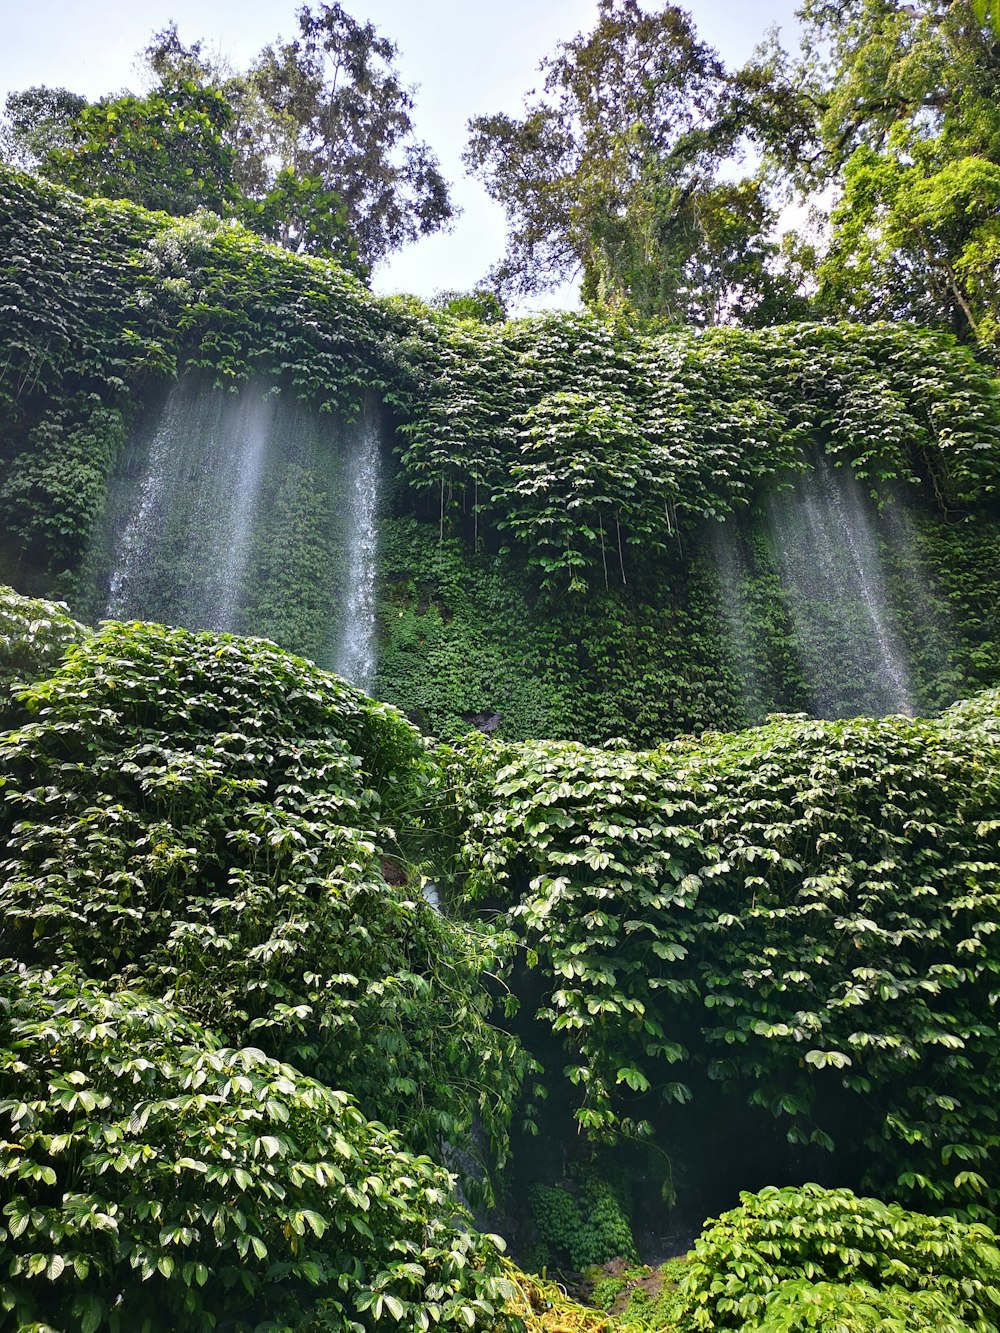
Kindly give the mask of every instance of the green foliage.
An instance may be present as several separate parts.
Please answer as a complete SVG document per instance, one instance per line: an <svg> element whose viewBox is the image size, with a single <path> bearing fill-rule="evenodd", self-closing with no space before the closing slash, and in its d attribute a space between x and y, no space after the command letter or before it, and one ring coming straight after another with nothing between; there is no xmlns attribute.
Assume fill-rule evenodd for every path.
<svg viewBox="0 0 1000 1333"><path fill-rule="evenodd" d="M424 729L447 740L498 717L503 735L560 734L566 729L565 707L558 687L545 670L540 642L531 622L527 590L512 579L509 570L493 557L470 561L460 542L451 538L440 544L432 530L409 519L384 521L380 529L380 576L387 591L382 604L382 630L374 692L397 706Z"/></svg>
<svg viewBox="0 0 1000 1333"><path fill-rule="evenodd" d="M644 336L624 324L571 315L492 327L368 298L335 267L268 247L235 226L204 217L168 223L124 206L88 204L9 175L9 208L0 219L11 262L3 271L3 330L10 357L0 380L8 411L7 567L44 590L86 544L108 466L114 416L129 389L193 365L232 385L263 372L321 408L355 412L366 390L390 399L402 424L404 477L395 508L428 521L420 545L452 534L492 560L459 575L469 597L391 595L382 612L387 654L380 688L445 734L456 734L464 714L504 712L510 734L623 735L644 742L691 727L739 725L773 707L806 707L801 667L790 654L782 591L774 571L761 564L752 617L768 631L758 654L769 661L758 703L742 701L744 671L727 646L706 546L705 520L751 512L803 462L803 449L825 450L874 491L905 484L908 504L948 515L989 504L999 419L994 384L947 338L906 329L797 326L755 334L732 331ZM997 678L980 646L996 640L995 611L974 580L960 588L941 562L929 561L928 577L976 611L961 614L962 638L944 672L929 661L917 694L927 708ZM897 604L914 657L921 657L924 626L911 615L913 599L902 585ZM542 700L502 706L489 697L494 679L510 701L530 671ZM934 535L931 547L975 548L971 526ZM72 456L72 481L51 461L56 452ZM323 646L298 633L286 640L318 653ZM423 644L437 656L422 672L417 651ZM285 634L283 610L269 632ZM532 649L519 652L522 629Z"/></svg>
<svg viewBox="0 0 1000 1333"><path fill-rule="evenodd" d="M740 75L749 120L771 151L772 162L813 191L824 211L835 196L829 249L819 264L818 309L826 314L906 318L950 330L995 355L998 311L996 205L1000 136L995 89L1000 66L988 0L919 0L916 4L862 0L837 5L808 0L801 12L804 23L801 58L790 60L773 39L769 53Z"/></svg>
<svg viewBox="0 0 1000 1333"><path fill-rule="evenodd" d="M721 91L724 71L715 53L699 41L689 17L672 4L645 14L633 0L602 0L595 29L564 43L543 65L543 95L527 103L519 120L504 113L474 118L466 163L483 176L489 193L506 209L510 225L507 252L495 275L508 290L525 293L547 288L583 270L585 296L617 306L641 290L642 275L663 267L680 269L688 255L662 244L665 218L695 190L714 165L719 147L703 129L704 109ZM674 287L684 286L679 272Z"/></svg>
<svg viewBox="0 0 1000 1333"><path fill-rule="evenodd" d="M795 325L755 333L733 330L641 336L623 324L579 316L559 316L490 328L459 326L450 331L450 348L441 329L425 353L427 405L401 428L407 442L402 457L410 486L439 502L439 519L466 531L458 512L471 501L480 540L493 520L516 535L518 555L562 590L588 580L596 587L629 573L618 556L618 522L624 543L654 551L697 533L703 520L739 513L764 490L804 467L803 449L826 450L874 490L897 482L917 485L932 506L974 503L988 493L1000 426L995 385L949 338L886 325L868 327Z"/></svg>
<svg viewBox="0 0 1000 1333"><path fill-rule="evenodd" d="M458 319L467 319L486 324L494 324L503 323L507 317L507 310L500 296L493 290L482 286L468 291L444 290L437 293L430 302L431 308L439 310Z"/></svg>
<svg viewBox="0 0 1000 1333"><path fill-rule="evenodd" d="M297 10L299 33L292 41L279 40L262 50L245 79L254 99L265 108L272 122L271 145L284 168L292 169L299 178L314 178L341 202L362 263L369 268L408 242L446 226L453 213L446 182L430 146L416 138L412 120L413 90L403 84L395 67L397 47L370 22L356 21L337 0Z"/></svg>
<svg viewBox="0 0 1000 1333"><path fill-rule="evenodd" d="M722 1098L744 1100L778 1120L791 1144L821 1156L825 1151L880 1192L986 1217L996 1217L997 1116L990 1091L998 1074L994 1016L997 965L991 942L999 923L996 692L936 723L894 718L825 724L792 717L743 734L683 740L645 752L548 742L501 746L468 742L452 766L465 839L458 853L468 896L503 903L543 987L539 1016L565 1046L578 1126L596 1139L661 1134L693 1098L692 1114Z"/></svg>
<svg viewBox="0 0 1000 1333"><path fill-rule="evenodd" d="M418 869L409 870L409 847L418 846L427 764L419 738L397 713L264 642L113 622L85 641L51 678L21 691L19 704L34 720L0 738L5 853L0 938L4 955L40 965L76 964L90 977L118 985L142 984L237 1045L253 1042L357 1097L367 1115L399 1127L422 1151L465 1140L475 1119L500 1160L520 1078L528 1066L513 1041L491 1026L486 975L498 965L501 938L441 916L420 895Z"/></svg>
<svg viewBox="0 0 1000 1333"><path fill-rule="evenodd" d="M710 1225L695 1246L677 1294L677 1327L682 1330L758 1329L779 1333L810 1329L839 1330L956 1330L969 1328L991 1333L1000 1318L1000 1255L996 1236L984 1227L908 1212L894 1204L855 1197L850 1191L805 1187L763 1190L757 1195L741 1194L741 1205Z"/></svg>
<svg viewBox="0 0 1000 1333"><path fill-rule="evenodd" d="M60 575L68 582L79 568L103 509L111 469L124 443L125 430L121 412L103 407L97 395L89 395L84 402L75 400L43 417L28 434L25 449L14 458L0 488L0 520L15 551L21 581L53 590Z"/></svg>
<svg viewBox="0 0 1000 1333"><path fill-rule="evenodd" d="M616 579L627 579L620 533L623 518L631 541L662 549L661 523L655 502L661 500L666 518L672 493L669 480L656 469L646 450L631 404L605 401L591 395L554 393L526 412L522 458L512 469L510 487L497 495L501 506L511 514L499 526L511 529L532 552L530 559L541 570L541 587L569 586L570 591L585 591L587 584L580 572L594 566L599 547L605 589L609 587L611 565Z"/></svg>
<svg viewBox="0 0 1000 1333"><path fill-rule="evenodd" d="M106 405L126 389L189 367L204 367L219 383L241 382L259 371L287 384L319 409L356 412L367 390L393 397L389 370L401 321L389 303L378 303L334 263L292 254L258 239L235 223L223 223L206 215L172 221L131 205L81 200L50 185L1 169L0 232L5 262L0 274L6 359L0 375L0 402L16 424L39 398L62 400L83 389L100 393Z"/></svg>
<svg viewBox="0 0 1000 1333"><path fill-rule="evenodd" d="M223 143L223 134L233 116L232 109L219 90L203 88L188 79L162 84L143 99L129 94L85 106L69 127L68 144L53 148L40 162L39 170L48 177L83 194L129 199L146 207L180 216L203 206L221 213L233 191L233 152Z"/></svg>
<svg viewBox="0 0 1000 1333"><path fill-rule="evenodd" d="M898 327L791 326L763 331L643 334L623 322L569 315L492 326L371 297L333 264L290 254L206 215L170 222L125 205L88 203L8 173L0 233L10 261L0 274L7 362L0 376L6 418L5 565L25 586L69 596L102 499L119 413L173 375L196 367L232 387L260 375L321 410L355 414L367 393L387 401L400 428L401 475L392 512L423 524L407 543L421 573L399 572L398 550L383 561L381 692L443 736L457 734L477 715L503 714L506 735L624 736L643 744L692 728L738 726L773 709L810 706L805 670L790 639L787 601L772 558L753 559L747 596L758 643L750 656L728 643L723 588L713 562L711 522L759 524L769 496L823 451L889 506L918 513L923 580L936 588L930 641L907 580L898 578L894 611L913 662L917 705L929 709L999 677L987 645L1000 640L995 610L981 580L958 581L944 566L945 552L962 550L961 567L981 566L974 530L990 513L1000 420L995 384L948 336ZM269 517L270 568L300 549L310 570L308 593L288 597L261 585L258 628L319 656L317 597L338 578L317 568L318 498L303 502L301 489L277 497L288 521L279 532ZM848 712L858 691L846 680L836 691ZM57 453L73 462L65 477L53 460ZM837 670L840 656L824 643L823 656ZM949 620L962 631L949 647Z"/></svg>
<svg viewBox="0 0 1000 1333"><path fill-rule="evenodd" d="M468 1232L451 1196L449 1176L425 1158L408 1154L395 1134L365 1120L351 1099L252 1049L229 1049L174 1007L128 988L106 989L74 972L10 968L0 980L0 1199L2 1203L0 1305L17 1328L74 1327L83 1333L214 1329L222 1319L233 1330L290 1328L312 1313L326 1330L383 1328L388 1316L399 1329L489 1327L506 1293L495 1240Z"/></svg>
<svg viewBox="0 0 1000 1333"><path fill-rule="evenodd" d="M976 16L981 23L990 23L995 32L1000 32L1000 13L994 0L972 0L973 9Z"/></svg>
<svg viewBox="0 0 1000 1333"><path fill-rule="evenodd" d="M86 99L66 89L37 86L8 94L4 107L6 124L0 125L0 148L4 160L11 165L26 169L33 169L57 147L66 147L71 135L71 127L86 105Z"/></svg>
<svg viewBox="0 0 1000 1333"><path fill-rule="evenodd" d="M819 267L820 299L845 317L863 311L893 319L929 309L930 316L990 348L1000 339L1000 294L996 279L996 262L1000 249L1000 232L996 218L1000 189L1000 164L969 155L951 161L903 131L892 136L884 153L860 146L845 167L843 199L831 216L836 235L831 251Z"/></svg>
<svg viewBox="0 0 1000 1333"><path fill-rule="evenodd" d="M611 1324L616 1333L628 1333L633 1330L637 1333L648 1333L649 1329L661 1333L675 1329L678 1315L677 1287L686 1270L688 1261L686 1257L679 1257L668 1261L654 1270L633 1270L622 1284L623 1292L616 1298L615 1305L620 1308Z"/></svg>
<svg viewBox="0 0 1000 1333"><path fill-rule="evenodd" d="M843 638L854 624L816 607L809 618L809 642L796 627L768 522L768 509L745 520L715 525L647 562L643 548L622 543L630 581L622 587L615 548L608 550L610 590L604 591L600 555L588 592L561 599L538 595L535 577L508 557L472 556L454 537L439 543L437 524L395 519L381 523L381 636L375 693L395 703L423 728L445 739L461 735L473 720L501 714L501 735L514 740L540 735L598 741L615 735L643 745L696 728L728 729L760 721L772 710L806 711L816 706L810 672L820 671L832 716L851 716L870 707L872 685L843 654ZM876 525L895 625L916 709L929 713L1000 679L996 522L979 515L957 523L893 506Z"/></svg>
<svg viewBox="0 0 1000 1333"><path fill-rule="evenodd" d="M81 193L127 199L180 216L201 207L240 217L254 230L298 252L331 256L362 278L393 250L446 224L452 215L447 184L429 147L416 139L412 124L413 96L395 71L396 45L334 3L299 9L297 39L269 44L245 73L234 73L221 59L209 57L200 41L185 47L173 22L154 35L141 58L158 82L145 97L126 92L91 104L66 90L31 88L7 97L7 122L2 138L10 162L31 168Z"/></svg>
<svg viewBox="0 0 1000 1333"><path fill-rule="evenodd" d="M782 1283L767 1302L765 1313L757 1327L776 1333L796 1333L800 1330L819 1329L834 1333L903 1333L961 1333L971 1325L958 1317L954 1305L936 1291L912 1292L894 1285L880 1291L864 1282L828 1283L796 1279ZM991 1320L987 1328L996 1327Z"/></svg>
<svg viewBox="0 0 1000 1333"><path fill-rule="evenodd" d="M615 1258L638 1259L629 1221L609 1184L587 1172L573 1192L560 1185L534 1184L529 1191L529 1211L539 1239L532 1254L541 1267L568 1267L577 1271Z"/></svg>
<svg viewBox="0 0 1000 1333"><path fill-rule="evenodd" d="M256 233L296 251L333 258L346 270L363 280L368 277L368 268L361 261L349 226L346 206L335 192L326 188L319 176L298 177L290 167L278 172L266 194L261 200L245 199L240 201L238 211L241 220Z"/></svg>
<svg viewBox="0 0 1000 1333"><path fill-rule="evenodd" d="M0 587L0 685L7 696L0 711L5 727L18 710L8 695L12 687L21 686L52 673L70 648L84 640L88 633L86 628L72 619L64 606L21 596L9 588Z"/></svg>

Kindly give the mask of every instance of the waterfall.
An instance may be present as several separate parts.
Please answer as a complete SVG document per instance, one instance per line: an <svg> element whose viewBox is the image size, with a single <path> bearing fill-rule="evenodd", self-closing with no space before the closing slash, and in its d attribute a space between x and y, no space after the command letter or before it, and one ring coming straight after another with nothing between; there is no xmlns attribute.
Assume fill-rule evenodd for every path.
<svg viewBox="0 0 1000 1333"><path fill-rule="evenodd" d="M909 674L893 623L878 542L863 489L847 468L834 470L825 456L820 456L792 490L772 499L769 515L772 548L786 593L799 654L813 697L813 707L819 716L836 717L859 713L913 712Z"/></svg>
<svg viewBox="0 0 1000 1333"><path fill-rule="evenodd" d="M347 591L342 633L334 662L334 670L360 688L370 690L375 670L377 520L380 486L380 430L374 414L366 411L358 426L356 446L350 459L346 481L347 539Z"/></svg>
<svg viewBox="0 0 1000 1333"><path fill-rule="evenodd" d="M707 542L715 571L715 584L719 599L722 622L721 627L739 681L740 697L747 722L758 722L774 703L770 698L764 663L760 659L755 640L752 609L747 600L750 570L741 542L741 536L735 521L709 524Z"/></svg>
<svg viewBox="0 0 1000 1333"><path fill-rule="evenodd" d="M357 423L314 412L263 384L249 384L230 394L193 375L174 385L159 408L138 425L110 487L104 527L88 557L83 611L91 618L141 619L263 636L334 669L363 688L370 688L375 668L376 548L380 474L381 429L377 411L366 411Z"/></svg>
<svg viewBox="0 0 1000 1333"><path fill-rule="evenodd" d="M105 612L106 618L123 619L134 613L140 600L148 535L154 531L162 514L166 494L171 442L177 434L180 405L177 394L171 393L150 443L146 466L138 486L138 500L122 529L109 579L109 586Z"/></svg>
<svg viewBox="0 0 1000 1333"><path fill-rule="evenodd" d="M138 484L138 503L133 503L121 530L108 583L107 616L164 618L200 628L235 630L238 606L251 548L265 452L274 430L275 400L258 391L229 395L184 381L172 389L152 432ZM172 586L165 586L165 567L173 562Z"/></svg>

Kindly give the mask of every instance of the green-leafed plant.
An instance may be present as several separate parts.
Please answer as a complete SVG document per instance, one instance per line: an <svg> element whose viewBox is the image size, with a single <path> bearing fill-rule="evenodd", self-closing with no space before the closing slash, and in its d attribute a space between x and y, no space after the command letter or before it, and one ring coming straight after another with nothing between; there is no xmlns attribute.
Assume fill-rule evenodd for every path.
<svg viewBox="0 0 1000 1333"><path fill-rule="evenodd" d="M886 510L878 544L887 584L887 621L911 670L912 702L923 712L1000 678L991 552L996 543L993 490L1000 426L996 384L948 335L914 327L798 324L762 329L657 330L590 315L554 315L496 324L457 319L408 299L379 300L333 262L290 253L207 213L173 220L128 204L85 199L0 167L0 327L6 357L0 373L0 572L27 590L70 597L81 614L95 619L107 602L88 552L101 525L109 476L121 470L123 422L157 403L168 381L194 370L227 390L261 380L323 412L353 415L372 397L389 406L400 473L388 504L394 520L417 524L412 576L380 584L380 692L439 734L451 736L499 712L508 736L558 735L598 742L616 735L644 745L687 730L744 726L773 710L814 709L809 663L819 660L833 679L824 711L848 715L873 705L823 625L795 627L768 525L771 501L822 453ZM328 651L316 589L337 588L323 485L278 477L280 534L259 515L257 536L272 554L237 623L322 658ZM901 541L892 519L902 515L913 541Z"/></svg>
<svg viewBox="0 0 1000 1333"><path fill-rule="evenodd" d="M411 1155L396 1134L365 1120L353 1101L252 1048L229 1049L173 1006L130 989L105 988L70 969L48 971L16 968L0 979L0 1305L15 1329L71 1328L82 1333L228 1329L243 1331L305 1326L343 1331L383 1328L388 1319L399 1329L494 1327L508 1288L502 1277L496 1240L469 1232L452 1196L450 1177L426 1158Z"/></svg>
<svg viewBox="0 0 1000 1333"><path fill-rule="evenodd" d="M562 1185L534 1184L529 1191L530 1216L537 1234L534 1257L538 1267L568 1268L579 1271L615 1258L637 1259L635 1243L628 1220L617 1197L606 1182L591 1174L584 1174L576 1189L570 1191Z"/></svg>
<svg viewBox="0 0 1000 1333"><path fill-rule="evenodd" d="M420 811L428 765L420 738L397 713L265 642L146 626L110 624L84 642L54 675L20 691L19 704L32 721L0 737L4 842L2 954L39 965L76 964L90 977L118 985L142 984L216 1030L232 1045L256 1044L357 1096L366 1114L403 1128L410 1142L424 1150L464 1141L475 1119L500 1158L525 1061L512 1041L491 1025L487 975L497 966L502 940L482 928L443 917L421 896L419 869L408 862L421 848Z"/></svg>
<svg viewBox="0 0 1000 1333"><path fill-rule="evenodd" d="M4 693L1 715L7 723L17 710L10 696L11 689L52 673L70 648L84 640L90 631L71 618L64 606L19 595L13 589L0 587L0 686Z"/></svg>
<svg viewBox="0 0 1000 1333"><path fill-rule="evenodd" d="M478 742L450 761L459 808L457 877L468 897L503 904L540 979L539 1016L564 1045L578 1126L597 1139L665 1133L733 1097L772 1115L797 1152L838 1154L844 1170L883 1193L995 1218L998 1118L990 1090L1000 1073L994 1015L999 965L991 942L1000 922L998 699L994 692L934 723L898 718L825 724L792 717L743 734L681 741L645 752L547 742L502 746Z"/></svg>
<svg viewBox="0 0 1000 1333"><path fill-rule="evenodd" d="M676 1293L677 1326L683 1330L759 1329L774 1333L813 1329L846 1329L853 1333L882 1329L955 1331L966 1328L992 1333L1000 1318L1000 1252L995 1235L984 1227L915 1213L843 1190L827 1190L809 1184L798 1188L766 1189L755 1195L741 1193L741 1205L709 1225L696 1244Z"/></svg>

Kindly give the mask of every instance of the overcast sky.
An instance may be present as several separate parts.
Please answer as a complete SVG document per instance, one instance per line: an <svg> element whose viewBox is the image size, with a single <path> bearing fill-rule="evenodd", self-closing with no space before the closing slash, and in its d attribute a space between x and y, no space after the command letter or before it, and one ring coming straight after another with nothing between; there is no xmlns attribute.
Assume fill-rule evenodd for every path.
<svg viewBox="0 0 1000 1333"><path fill-rule="evenodd" d="M560 42L594 26L597 0L506 0L490 4L451 0L345 0L345 8L360 20L369 19L399 47L398 66L405 81L416 86L415 130L436 150L463 213L451 231L416 242L377 271L373 285L380 291L409 291L426 297L443 288L465 289L474 285L502 252L505 230L502 210L488 199L481 185L464 175L461 159L468 119L475 114L519 110L523 94L535 85L538 62ZM275 37L295 35L295 0L91 0L0 0L0 103L9 91L39 84L67 87L91 98L140 85L134 58L153 32L175 19L183 42L201 39L240 68ZM778 25L789 41L794 33L796 0L694 0L689 5L702 36L733 65L745 59L770 25ZM569 304L566 292L555 297L555 304Z"/></svg>

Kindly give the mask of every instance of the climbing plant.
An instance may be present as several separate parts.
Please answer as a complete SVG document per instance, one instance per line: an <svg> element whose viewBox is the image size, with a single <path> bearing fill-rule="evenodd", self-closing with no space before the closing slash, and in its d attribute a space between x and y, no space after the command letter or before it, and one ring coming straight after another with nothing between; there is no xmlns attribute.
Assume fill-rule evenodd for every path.
<svg viewBox="0 0 1000 1333"><path fill-rule="evenodd" d="M247 1333L264 1322L286 1327L312 1314L328 1330L380 1328L387 1317L403 1328L493 1326L509 1288L501 1273L497 1242L467 1230L442 1169L406 1151L397 1134L364 1119L352 1099L251 1048L231 1049L171 1005L129 988L108 989L70 969L43 970L14 967L0 979L0 1306L17 1328L72 1327L87 1333L227 1327Z"/></svg>
<svg viewBox="0 0 1000 1333"><path fill-rule="evenodd" d="M684 1107L734 1097L776 1118L791 1143L818 1160L828 1153L872 1188L973 1216L996 1217L997 1120L989 1090L996 1075L995 1007L997 965L991 940L1000 923L995 692L932 723L899 718L826 724L793 717L743 734L689 739L643 752L544 741L505 746L471 740L451 762L459 811L456 883L470 899L502 904L541 980L539 1017L564 1044L578 1127L597 1140L647 1136L684 1122Z"/></svg>
<svg viewBox="0 0 1000 1333"><path fill-rule="evenodd" d="M808 1184L800 1188L766 1189L755 1195L742 1192L740 1206L707 1224L679 1283L674 1309L678 1330L760 1329L772 1333L796 1329L923 1329L954 1333L967 1328L992 1329L1000 1316L1000 1255L996 1236L985 1227L915 1213L840 1189L829 1191Z"/></svg>
<svg viewBox="0 0 1000 1333"><path fill-rule="evenodd" d="M456 318L409 299L379 300L331 262L292 254L208 213L172 220L127 204L90 201L4 168L0 183L0 327L7 355L0 371L0 563L24 589L67 597L89 619L104 611L90 559L111 476L122 473L124 424L155 404L172 378L195 371L226 389L259 377L324 413L356 414L367 396L383 400L399 470L389 501L393 515L420 524L415 547L450 549L448 588L434 592L435 573L382 583L380 691L440 734L456 735L482 715L522 738L538 731L596 741L619 735L643 744L693 728L743 725L774 708L815 708L808 663L791 638L787 595L764 529L770 501L821 454L853 477L887 515L913 516L915 578L895 577L889 621L913 665L912 706L926 711L998 678L996 607L982 579L948 573L946 552L962 550L955 568L990 565L975 553L995 530L992 489L1000 427L996 385L968 352L942 333L902 326L790 325L757 331L717 328L698 334L576 314L490 324ZM316 502L290 482L266 530L275 587L262 585L242 625L321 656L329 650L317 625L327 613L314 589L336 584ZM752 633L734 634L715 548L718 531L750 552L737 579ZM829 691L841 713L867 705L843 678ZM285 569L291 549L303 555L312 595ZM846 675L834 642L818 644L814 656ZM895 555L890 523L880 539L887 568ZM278 507L295 509L273 534Z"/></svg>

